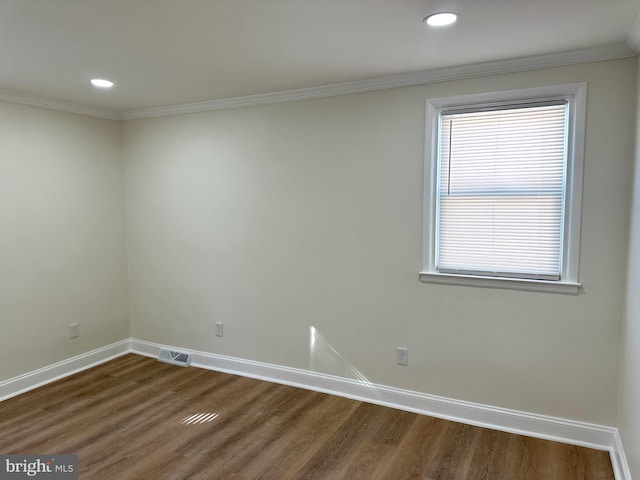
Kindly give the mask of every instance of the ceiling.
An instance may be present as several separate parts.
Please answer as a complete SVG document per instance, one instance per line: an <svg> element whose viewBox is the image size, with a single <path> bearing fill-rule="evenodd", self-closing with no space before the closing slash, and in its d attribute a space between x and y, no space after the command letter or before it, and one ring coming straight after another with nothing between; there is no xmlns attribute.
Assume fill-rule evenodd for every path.
<svg viewBox="0 0 640 480"><path fill-rule="evenodd" d="M363 80L390 75L619 44L638 36L636 21L640 12L640 0L68 0L0 0L0 91L45 98L116 112L123 112L154 107L206 101ZM426 27L422 20L428 14L449 9L461 14L456 26L435 29ZM99 76L117 82L112 90L97 90L89 85L89 79ZM628 50L636 50L633 39Z"/></svg>

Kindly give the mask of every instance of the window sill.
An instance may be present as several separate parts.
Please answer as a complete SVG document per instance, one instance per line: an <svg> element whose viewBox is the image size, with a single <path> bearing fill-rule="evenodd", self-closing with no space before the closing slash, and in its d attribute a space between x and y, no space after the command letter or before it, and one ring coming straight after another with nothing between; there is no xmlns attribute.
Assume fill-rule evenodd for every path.
<svg viewBox="0 0 640 480"><path fill-rule="evenodd" d="M419 277L421 282L454 285L459 285L490 288L498 288L529 291L575 295L579 293L581 283L540 280L505 278L452 274L428 272L420 272Z"/></svg>

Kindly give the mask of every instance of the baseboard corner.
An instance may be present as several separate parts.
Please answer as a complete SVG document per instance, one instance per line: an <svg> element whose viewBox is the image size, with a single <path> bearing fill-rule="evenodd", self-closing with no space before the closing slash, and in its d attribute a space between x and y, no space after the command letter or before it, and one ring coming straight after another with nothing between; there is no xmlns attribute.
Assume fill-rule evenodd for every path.
<svg viewBox="0 0 640 480"><path fill-rule="evenodd" d="M616 480L632 480L631 474L624 448L618 429L616 427L613 434L613 444L610 453L611 462Z"/></svg>

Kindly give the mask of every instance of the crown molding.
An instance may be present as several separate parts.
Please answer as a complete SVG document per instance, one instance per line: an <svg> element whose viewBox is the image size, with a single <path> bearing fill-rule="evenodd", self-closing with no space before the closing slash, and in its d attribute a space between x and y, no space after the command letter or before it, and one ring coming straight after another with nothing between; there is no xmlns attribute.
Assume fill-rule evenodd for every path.
<svg viewBox="0 0 640 480"><path fill-rule="evenodd" d="M200 102L148 108L121 112L120 120L128 120L220 110L334 96L433 83L443 81L560 66L631 57L637 54L627 43L617 43L598 47L488 62L380 77L364 80L291 90Z"/></svg>
<svg viewBox="0 0 640 480"><path fill-rule="evenodd" d="M109 110L92 107L80 104L42 97L25 94L4 90L0 90L0 101L8 102L43 108L60 111L114 120L121 120L122 115L118 112Z"/></svg>
<svg viewBox="0 0 640 480"><path fill-rule="evenodd" d="M116 120L130 120L228 109L334 96L433 83L451 80L583 63L616 59L634 56L640 51L640 16L625 42L591 48L487 62L379 77L363 80L290 90L199 102L121 111L108 110L70 102L14 92L0 89L0 101L4 101L101 118Z"/></svg>
<svg viewBox="0 0 640 480"><path fill-rule="evenodd" d="M636 53L640 52L640 14L636 19L634 24L629 33L626 39L627 45Z"/></svg>

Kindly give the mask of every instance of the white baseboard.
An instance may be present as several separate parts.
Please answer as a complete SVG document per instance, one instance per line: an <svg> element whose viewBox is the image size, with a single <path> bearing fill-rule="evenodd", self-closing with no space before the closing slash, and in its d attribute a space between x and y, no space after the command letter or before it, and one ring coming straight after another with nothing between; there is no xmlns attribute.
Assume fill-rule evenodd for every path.
<svg viewBox="0 0 640 480"><path fill-rule="evenodd" d="M609 451L616 480L632 480L621 440L615 427L604 426L490 406L355 380L315 372L193 350L134 339L126 339L29 373L0 382L0 401L81 371L130 352L156 358L161 348L167 348L189 352L192 356L192 366L234 374L312 390L477 426L602 450Z"/></svg>
<svg viewBox="0 0 640 480"><path fill-rule="evenodd" d="M602 450L609 451L616 480L631 480L617 429L613 427L603 426L531 413L490 406L344 378L315 372L197 351L132 339L131 344L132 352L156 358L161 348L168 348L192 353L192 366L214 370L308 389L463 423L518 434Z"/></svg>
<svg viewBox="0 0 640 480"><path fill-rule="evenodd" d="M129 352L130 352L130 339L125 339L107 346L99 348L25 374L0 382L0 401L10 398L52 382L105 362Z"/></svg>
<svg viewBox="0 0 640 480"><path fill-rule="evenodd" d="M627 459L621 439L618 431L616 428L614 435L614 445L610 452L611 460L616 480L632 480L631 474Z"/></svg>

